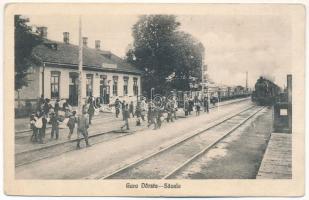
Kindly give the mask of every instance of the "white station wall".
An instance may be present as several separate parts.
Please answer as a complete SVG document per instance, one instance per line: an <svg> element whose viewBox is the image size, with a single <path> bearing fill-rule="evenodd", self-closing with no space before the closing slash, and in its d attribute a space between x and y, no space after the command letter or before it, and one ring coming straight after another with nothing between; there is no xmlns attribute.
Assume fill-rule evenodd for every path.
<svg viewBox="0 0 309 200"><path fill-rule="evenodd" d="M133 87L133 79L137 77L138 93L139 96L141 92L141 79L139 75L125 74L120 73L104 72L85 71L83 73L83 80L82 95L84 99L86 96L86 74L93 74L93 97L100 97L100 75L107 75L107 83L110 87L110 101L111 103L118 98L121 100L131 101L135 101L138 97L134 96ZM45 67L44 80L44 88L45 98L51 98L51 71L60 71L60 98L65 99L69 98L69 72L79 72L73 69L63 68ZM118 76L118 96L113 96L113 76ZM128 82L128 95L125 97L123 93L124 77L129 77Z"/></svg>

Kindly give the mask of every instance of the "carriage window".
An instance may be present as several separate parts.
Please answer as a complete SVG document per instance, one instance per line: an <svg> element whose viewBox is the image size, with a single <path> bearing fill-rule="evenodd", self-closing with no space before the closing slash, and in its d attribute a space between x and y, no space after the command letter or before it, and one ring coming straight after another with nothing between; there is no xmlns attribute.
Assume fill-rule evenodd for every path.
<svg viewBox="0 0 309 200"><path fill-rule="evenodd" d="M59 98L59 93L60 95L59 91L60 83L60 72L58 71L52 71L51 74L51 98Z"/></svg>

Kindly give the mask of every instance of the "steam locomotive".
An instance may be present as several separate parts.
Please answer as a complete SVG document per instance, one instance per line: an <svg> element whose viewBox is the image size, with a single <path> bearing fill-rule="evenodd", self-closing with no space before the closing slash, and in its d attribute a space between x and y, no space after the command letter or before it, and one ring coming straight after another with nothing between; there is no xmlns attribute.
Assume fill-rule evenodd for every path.
<svg viewBox="0 0 309 200"><path fill-rule="evenodd" d="M255 91L253 91L252 96L252 101L257 103L258 105L265 106L269 106L274 104L275 102L276 97L279 95L280 91L280 87L271 81L265 78L261 77L257 80L257 81L255 85Z"/></svg>

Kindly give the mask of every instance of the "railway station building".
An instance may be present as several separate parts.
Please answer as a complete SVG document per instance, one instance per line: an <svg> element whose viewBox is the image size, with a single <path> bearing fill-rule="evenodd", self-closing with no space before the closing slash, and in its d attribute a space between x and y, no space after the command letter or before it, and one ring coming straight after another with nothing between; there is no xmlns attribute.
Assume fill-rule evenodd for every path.
<svg viewBox="0 0 309 200"><path fill-rule="evenodd" d="M41 95L53 101L57 99L68 99L69 104L73 106L77 106L78 92L78 65L79 47L70 43L69 32L63 32L63 42L52 41L47 39L47 27L40 27L40 34L43 38L43 43L37 46L33 50L33 55L39 60L41 64L30 67L28 76L29 84L17 92L15 92L15 101L16 107L24 106L26 102L34 104ZM99 40L95 40L95 48L88 48L88 40L85 36L83 39L83 79L82 96L85 100L88 96L100 97L101 103L106 104L112 103L117 99L129 101L136 101L141 91L141 71L126 62L121 58L109 51L101 50Z"/></svg>

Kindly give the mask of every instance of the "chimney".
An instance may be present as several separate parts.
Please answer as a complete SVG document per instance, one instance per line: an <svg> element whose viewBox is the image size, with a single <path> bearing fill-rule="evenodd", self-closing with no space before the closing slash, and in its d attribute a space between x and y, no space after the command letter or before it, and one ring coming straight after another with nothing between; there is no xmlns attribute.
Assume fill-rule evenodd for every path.
<svg viewBox="0 0 309 200"><path fill-rule="evenodd" d="M95 40L95 49L100 50L100 40Z"/></svg>
<svg viewBox="0 0 309 200"><path fill-rule="evenodd" d="M69 32L63 32L63 41L65 44L69 44Z"/></svg>
<svg viewBox="0 0 309 200"><path fill-rule="evenodd" d="M37 27L37 32L39 33L40 37L45 38L47 38L47 27L41 26L43 27Z"/></svg>
<svg viewBox="0 0 309 200"><path fill-rule="evenodd" d="M83 46L86 47L88 46L88 37L82 37L83 42Z"/></svg>

